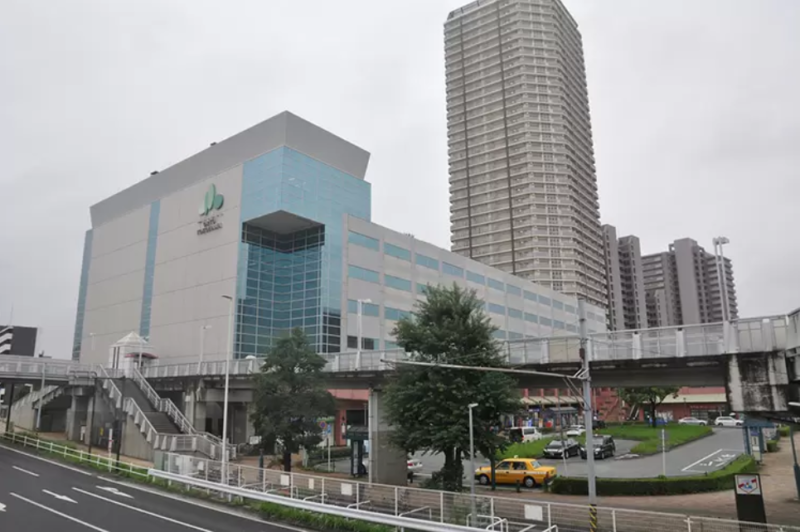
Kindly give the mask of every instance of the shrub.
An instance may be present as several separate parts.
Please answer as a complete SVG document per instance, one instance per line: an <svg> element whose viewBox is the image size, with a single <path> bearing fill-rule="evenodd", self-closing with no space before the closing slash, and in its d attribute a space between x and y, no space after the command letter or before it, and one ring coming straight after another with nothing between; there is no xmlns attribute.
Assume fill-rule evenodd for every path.
<svg viewBox="0 0 800 532"><path fill-rule="evenodd" d="M767 452L773 453L778 451L779 449L779 445L777 440L768 440L767 443Z"/></svg>
<svg viewBox="0 0 800 532"><path fill-rule="evenodd" d="M748 455L742 455L721 470L701 476L671 477L664 477L640 479L596 479L597 495L607 496L620 495L641 495L645 496L685 494L728 490L734 487L734 474L753 473L757 472L757 466L753 458ZM587 479L582 478L556 477L551 486L551 492L562 494L586 495L588 491Z"/></svg>
<svg viewBox="0 0 800 532"><path fill-rule="evenodd" d="M503 451L497 454L497 459L500 460L510 458L517 456L520 458L541 458L544 449L551 440L553 438L543 438L539 440L531 442L520 442L511 444Z"/></svg>
<svg viewBox="0 0 800 532"><path fill-rule="evenodd" d="M635 440L641 442L631 449L632 453L641 455L654 454L661 451L661 427L654 428L644 424L637 424L633 425L617 425L598 430L597 433L610 435L617 439ZM675 447L701 438L712 434L712 429L707 426L669 424L664 427L667 433L667 450Z"/></svg>
<svg viewBox="0 0 800 532"><path fill-rule="evenodd" d="M778 433L780 436L787 437L790 435L790 427L788 426L782 426L778 428Z"/></svg>
<svg viewBox="0 0 800 532"><path fill-rule="evenodd" d="M389 532L395 529L391 527L325 514L296 509L274 503L260 502L252 502L246 505L259 513L262 517L286 523L298 525L315 530L326 531L367 532Z"/></svg>

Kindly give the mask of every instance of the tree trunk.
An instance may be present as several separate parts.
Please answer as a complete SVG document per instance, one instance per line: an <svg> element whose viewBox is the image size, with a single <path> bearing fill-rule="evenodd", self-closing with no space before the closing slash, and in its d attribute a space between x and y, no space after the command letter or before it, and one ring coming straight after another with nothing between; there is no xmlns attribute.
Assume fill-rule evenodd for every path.
<svg viewBox="0 0 800 532"><path fill-rule="evenodd" d="M650 404L651 416L651 427L656 428L657 426L656 418L656 414L657 406L655 402L651 402Z"/></svg>
<svg viewBox="0 0 800 532"><path fill-rule="evenodd" d="M292 466L292 454L290 450L284 448L283 453L283 466L285 472L291 472Z"/></svg>

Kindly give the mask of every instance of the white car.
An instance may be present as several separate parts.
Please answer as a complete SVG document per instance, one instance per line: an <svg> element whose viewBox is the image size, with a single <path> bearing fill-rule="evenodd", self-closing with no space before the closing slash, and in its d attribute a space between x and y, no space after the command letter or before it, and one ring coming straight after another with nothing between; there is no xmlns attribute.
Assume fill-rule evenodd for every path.
<svg viewBox="0 0 800 532"><path fill-rule="evenodd" d="M677 422L681 425L695 425L706 426L708 421L703 420L693 417L684 417Z"/></svg>
<svg viewBox="0 0 800 532"><path fill-rule="evenodd" d="M509 439L513 442L528 442L540 440L543 436L541 432L535 427L514 427L509 430Z"/></svg>
<svg viewBox="0 0 800 532"><path fill-rule="evenodd" d="M734 418L730 416L720 416L715 419L714 424L715 426L728 427L739 427L743 426L743 420Z"/></svg>
<svg viewBox="0 0 800 532"><path fill-rule="evenodd" d="M417 459L412 458L407 460L407 477L409 481L413 482L414 477L415 473L419 472L422 468L422 462Z"/></svg>
<svg viewBox="0 0 800 532"><path fill-rule="evenodd" d="M565 432L566 436L571 437L578 437L586 433L585 427L581 425L573 425Z"/></svg>

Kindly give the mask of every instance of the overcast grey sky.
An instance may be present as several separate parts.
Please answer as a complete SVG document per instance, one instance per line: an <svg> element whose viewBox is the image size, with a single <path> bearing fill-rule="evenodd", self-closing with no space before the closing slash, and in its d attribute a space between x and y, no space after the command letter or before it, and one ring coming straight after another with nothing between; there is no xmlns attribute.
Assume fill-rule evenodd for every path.
<svg viewBox="0 0 800 532"><path fill-rule="evenodd" d="M290 110L372 152L368 179L373 185L373 220L449 249L449 213L442 25L449 11L465 3L459 0L302 0L139 0L135 1L79 0L1 0L0 5L0 222L0 323L6 322L13 303L15 323L40 326L47 355L67 358L71 348L84 231L90 227L89 206L163 168L283 110ZM741 315L783 313L800 305L800 248L796 234L800 193L800 74L796 71L800 49L800 2L793 0L563 0L578 22L584 37L603 222L615 224L621 234L639 234L645 254L663 249L674 239L691 236L711 249L711 237L722 233L732 239L726 253L733 258Z"/></svg>

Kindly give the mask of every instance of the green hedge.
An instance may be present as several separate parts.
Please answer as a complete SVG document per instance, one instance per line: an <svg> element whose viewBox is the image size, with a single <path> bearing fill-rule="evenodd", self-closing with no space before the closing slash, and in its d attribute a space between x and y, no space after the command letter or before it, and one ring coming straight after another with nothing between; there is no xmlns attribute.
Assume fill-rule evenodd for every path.
<svg viewBox="0 0 800 532"><path fill-rule="evenodd" d="M596 482L597 494L602 496L625 495L639 495L648 496L685 494L728 490L734 487L733 475L737 474L757 472L757 465L751 456L743 455L721 470L702 476L672 477L664 477L641 479L614 479L598 478ZM550 485L551 492L560 494L587 495L588 491L587 480L583 478L557 477Z"/></svg>
<svg viewBox="0 0 800 532"><path fill-rule="evenodd" d="M677 446L708 436L713 432L711 427L695 425L682 425L671 423L663 427L659 426L654 428L646 424L636 424L609 426L604 429L599 429L597 433L611 435L616 439L629 440L635 440L640 442L631 449L631 453L642 455L656 454L661 451L661 432L662 428L666 429L667 437L667 449L671 449Z"/></svg>
<svg viewBox="0 0 800 532"><path fill-rule="evenodd" d="M312 467L320 464L327 463L328 457L327 449L322 449L316 448L308 452L308 465ZM334 461L350 457L351 451L350 447L331 447L331 460Z"/></svg>
<svg viewBox="0 0 800 532"><path fill-rule="evenodd" d="M783 437L788 437L790 434L790 427L788 426L782 426L778 428L778 434Z"/></svg>
<svg viewBox="0 0 800 532"><path fill-rule="evenodd" d="M779 444L777 440L771 440L767 441L767 452L772 453L777 452L779 449Z"/></svg>

